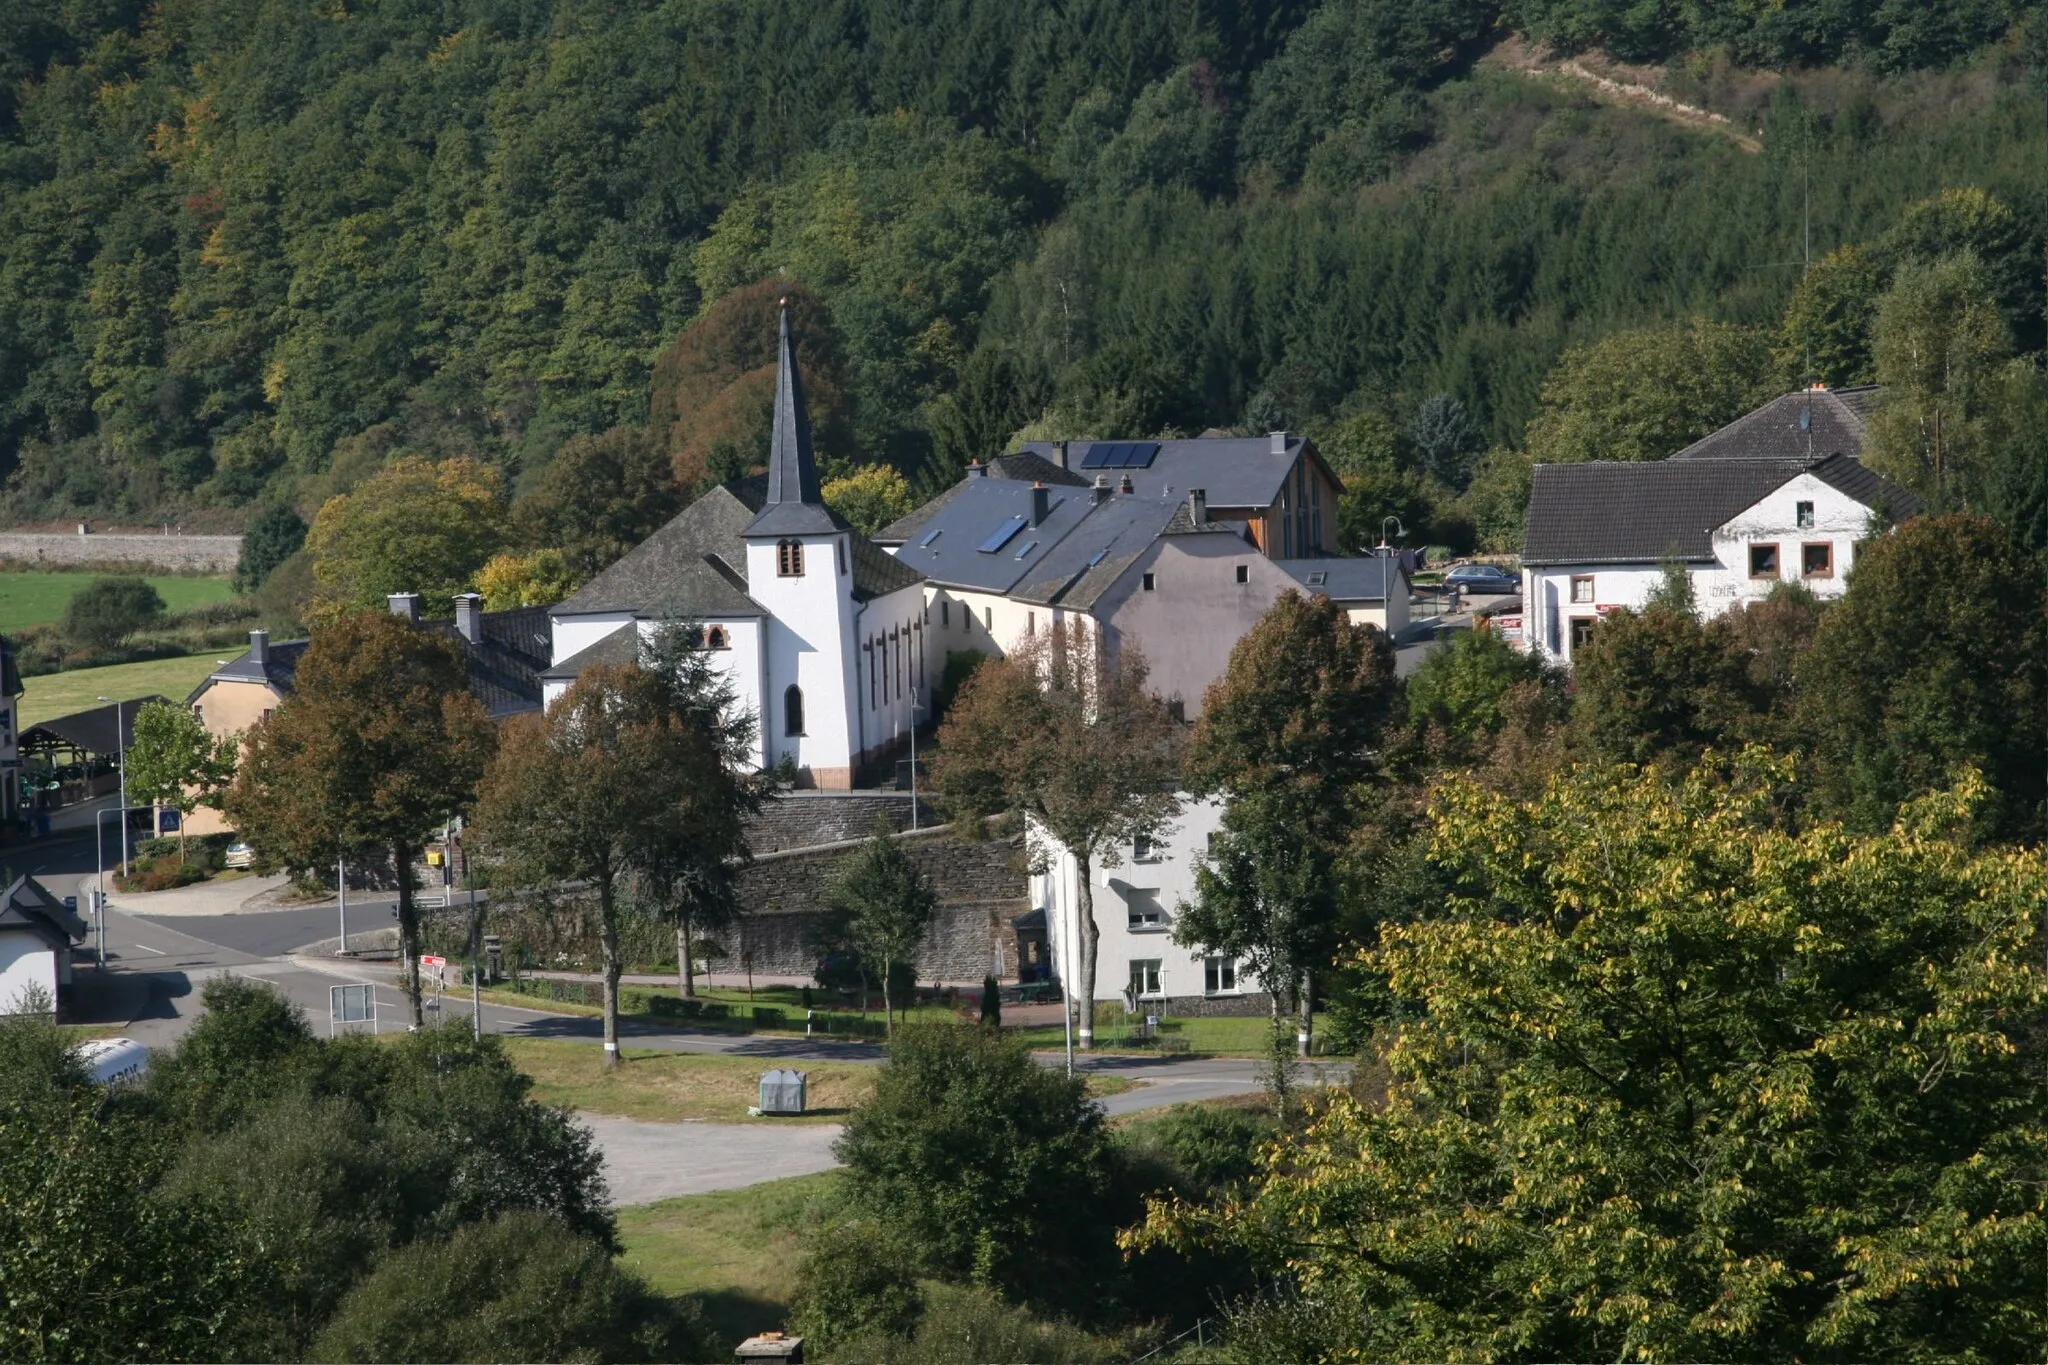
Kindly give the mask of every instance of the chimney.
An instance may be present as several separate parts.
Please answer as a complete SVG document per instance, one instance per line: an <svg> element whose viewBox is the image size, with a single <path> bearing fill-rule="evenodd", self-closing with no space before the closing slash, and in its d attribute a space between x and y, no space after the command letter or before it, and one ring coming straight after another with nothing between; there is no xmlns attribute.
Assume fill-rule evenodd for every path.
<svg viewBox="0 0 2048 1365"><path fill-rule="evenodd" d="M966 471L967 478L981 478L986 477L987 469L977 457L976 459L971 459Z"/></svg>
<svg viewBox="0 0 2048 1365"><path fill-rule="evenodd" d="M1121 478L1117 491L1122 494L1132 494L1135 490L1129 474L1125 473Z"/></svg>
<svg viewBox="0 0 2048 1365"><path fill-rule="evenodd" d="M1187 505L1191 524L1198 527L1207 524L1206 490L1202 488L1191 488L1187 496Z"/></svg>
<svg viewBox="0 0 2048 1365"><path fill-rule="evenodd" d="M467 641L473 644L480 641L482 633L481 620L483 600L479 594L472 592L458 594L454 599L456 628L459 634Z"/></svg>
<svg viewBox="0 0 2048 1365"><path fill-rule="evenodd" d="M1049 512L1050 504L1049 489L1041 482L1035 482L1030 491L1031 503L1030 526L1035 527L1040 526L1045 520Z"/></svg>
<svg viewBox="0 0 2048 1365"><path fill-rule="evenodd" d="M248 654L251 661L260 668L267 664L268 631L260 628L249 631L249 647Z"/></svg>
<svg viewBox="0 0 2048 1365"><path fill-rule="evenodd" d="M1105 474L1098 474L1091 489L1093 504L1099 505L1107 500L1112 493Z"/></svg>
<svg viewBox="0 0 2048 1365"><path fill-rule="evenodd" d="M1069 467L1069 443L1065 440L1059 440L1052 443L1054 454L1054 463L1061 469L1066 471Z"/></svg>
<svg viewBox="0 0 2048 1365"><path fill-rule="evenodd" d="M1284 455L1287 449L1288 433L1284 431L1270 432L1270 452L1275 455Z"/></svg>
<svg viewBox="0 0 2048 1365"><path fill-rule="evenodd" d="M419 621L421 598L418 593L411 592L392 593L388 597L389 609L392 615L414 622Z"/></svg>

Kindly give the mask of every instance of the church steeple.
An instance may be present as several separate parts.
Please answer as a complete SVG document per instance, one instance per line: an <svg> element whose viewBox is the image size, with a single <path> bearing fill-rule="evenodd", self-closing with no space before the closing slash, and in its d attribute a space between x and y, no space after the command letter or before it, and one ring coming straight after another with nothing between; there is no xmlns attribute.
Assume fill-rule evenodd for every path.
<svg viewBox="0 0 2048 1365"><path fill-rule="evenodd" d="M768 489L766 503L744 533L748 536L826 534L846 529L847 523L823 504L801 376L794 352L787 298L781 301L777 383L774 404L771 447L768 458Z"/></svg>

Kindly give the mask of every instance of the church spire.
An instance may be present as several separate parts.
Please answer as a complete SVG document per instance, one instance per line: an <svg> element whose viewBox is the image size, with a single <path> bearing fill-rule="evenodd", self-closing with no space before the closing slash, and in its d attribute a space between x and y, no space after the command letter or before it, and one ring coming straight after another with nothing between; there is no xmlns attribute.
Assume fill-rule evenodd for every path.
<svg viewBox="0 0 2048 1365"><path fill-rule="evenodd" d="M765 505L746 530L747 535L783 535L824 534L845 528L845 522L823 505L800 369L794 353L788 299L781 300L778 363L771 446L768 457L768 487Z"/></svg>

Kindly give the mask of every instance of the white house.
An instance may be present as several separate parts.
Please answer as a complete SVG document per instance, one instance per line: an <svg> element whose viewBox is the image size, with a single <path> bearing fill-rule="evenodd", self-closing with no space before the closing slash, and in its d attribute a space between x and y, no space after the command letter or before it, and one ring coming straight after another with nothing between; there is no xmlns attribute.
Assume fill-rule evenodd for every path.
<svg viewBox="0 0 2048 1365"><path fill-rule="evenodd" d="M37 1000L53 1012L68 996L72 980L72 944L86 936L87 924L31 877L17 878L0 897L0 1015L22 1013Z"/></svg>
<svg viewBox="0 0 2048 1365"><path fill-rule="evenodd" d="M1177 945L1172 937L1179 904L1194 897L1196 865L1221 825L1224 805L1219 801L1186 799L1179 817L1157 840L1120 847L1115 865L1095 864L1090 880L1095 921L1099 930L1096 999L1113 1001L1129 987L1142 1012L1179 1015L1263 1013L1266 1003L1259 984L1234 957ZM1031 904L1044 915L1053 961L1067 973L1079 962L1082 930L1077 859L1064 847L1033 825L1030 835L1035 870L1028 881Z"/></svg>
<svg viewBox="0 0 2048 1365"><path fill-rule="evenodd" d="M1877 529L1921 511L1914 495L1867 469L1853 451L1808 449L1821 429L1832 443L1860 442L1862 403L1852 405L1824 389L1786 395L1665 461L1539 465L1535 470L1523 546L1523 617L1498 622L1512 636L1517 627L1526 649L1566 665L1605 615L1621 608L1641 609L1674 563L1687 572L1699 611L1709 617L1767 596L1782 583L1798 583L1824 599L1842 595L1862 543Z"/></svg>

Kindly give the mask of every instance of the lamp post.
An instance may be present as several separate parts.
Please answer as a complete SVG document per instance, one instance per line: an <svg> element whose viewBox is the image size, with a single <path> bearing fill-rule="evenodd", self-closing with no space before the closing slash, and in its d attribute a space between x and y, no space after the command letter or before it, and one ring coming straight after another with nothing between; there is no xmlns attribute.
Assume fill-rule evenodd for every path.
<svg viewBox="0 0 2048 1365"><path fill-rule="evenodd" d="M101 695L98 700L112 704L116 712L117 756L120 786L119 799L122 816L121 833L121 872L126 876L129 863L129 850L128 827L126 822L127 806L125 782L125 729L122 703Z"/></svg>
<svg viewBox="0 0 2048 1365"><path fill-rule="evenodd" d="M911 828L914 832L920 828L917 789L917 719L922 708L919 702L917 687L912 687L909 692L910 708L910 792L912 800L911 813Z"/></svg>
<svg viewBox="0 0 2048 1365"><path fill-rule="evenodd" d="M1390 549L1388 539L1387 528L1390 523L1395 529L1395 535L1406 536L1405 528L1397 516L1390 515L1382 518L1382 539L1378 548L1384 551Z"/></svg>

